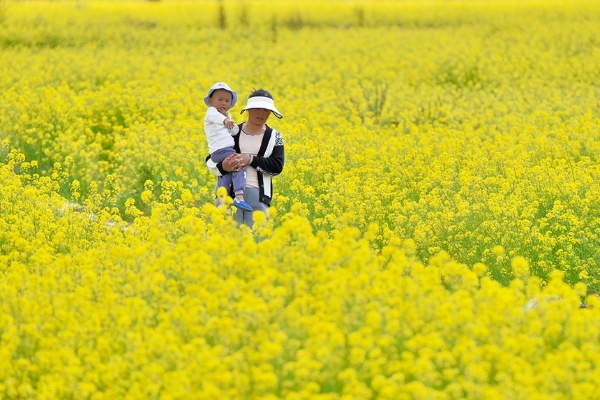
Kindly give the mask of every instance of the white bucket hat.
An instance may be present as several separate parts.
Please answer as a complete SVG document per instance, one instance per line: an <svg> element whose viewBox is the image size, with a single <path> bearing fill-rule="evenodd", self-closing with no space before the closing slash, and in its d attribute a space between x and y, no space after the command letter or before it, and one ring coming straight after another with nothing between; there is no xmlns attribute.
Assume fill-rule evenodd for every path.
<svg viewBox="0 0 600 400"><path fill-rule="evenodd" d="M265 109L269 110L279 119L284 118L274 105L274 100L268 97L262 96L257 96L255 97L251 97L248 99L246 107L241 111L242 114L244 110L253 109Z"/></svg>
<svg viewBox="0 0 600 400"><path fill-rule="evenodd" d="M210 107L211 106L209 102L209 100L214 91L221 89L231 92L232 96L232 102L231 107L234 107L237 101L237 93L229 87L226 83L222 82L218 82L213 85L209 91L207 96L204 99L205 104Z"/></svg>

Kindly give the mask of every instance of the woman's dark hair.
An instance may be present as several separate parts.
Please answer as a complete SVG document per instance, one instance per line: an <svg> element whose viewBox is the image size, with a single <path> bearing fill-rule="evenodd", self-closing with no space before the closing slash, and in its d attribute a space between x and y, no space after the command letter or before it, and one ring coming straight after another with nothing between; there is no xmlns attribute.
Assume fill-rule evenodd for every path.
<svg viewBox="0 0 600 400"><path fill-rule="evenodd" d="M257 89L250 93L249 98L256 97L267 97L271 99L273 99L273 97L270 92L268 92L267 90L260 88L262 89Z"/></svg>

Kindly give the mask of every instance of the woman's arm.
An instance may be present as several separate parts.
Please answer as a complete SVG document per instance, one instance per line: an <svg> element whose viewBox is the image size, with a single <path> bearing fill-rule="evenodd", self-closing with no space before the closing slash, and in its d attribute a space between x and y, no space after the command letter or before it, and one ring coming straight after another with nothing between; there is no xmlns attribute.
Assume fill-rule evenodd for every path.
<svg viewBox="0 0 600 400"><path fill-rule="evenodd" d="M234 153L226 157L222 162L216 163L210 159L210 155L206 159L206 165L210 172L217 176L221 176L234 171L239 171L244 166L243 157L241 154Z"/></svg>
<svg viewBox="0 0 600 400"><path fill-rule="evenodd" d="M211 173L217 176L221 176L225 174L226 172L222 170L222 162L216 163L215 162L211 160L210 156L211 155L207 156L205 162L207 167Z"/></svg>
<svg viewBox="0 0 600 400"><path fill-rule="evenodd" d="M270 175L277 175L281 173L283 169L285 159L284 154L284 148L283 139L279 131L274 131L275 136L275 144L272 152L269 157L264 157L252 156L249 165L253 167L259 172Z"/></svg>
<svg viewBox="0 0 600 400"><path fill-rule="evenodd" d="M253 167L258 171L264 174L272 175L274 176L279 174L282 172L284 164L284 150L283 146L278 146L273 149L273 153L268 157L263 157L253 156L249 165Z"/></svg>
<svg viewBox="0 0 600 400"><path fill-rule="evenodd" d="M283 139L279 131L275 131L275 144L270 156L266 157L253 156L246 154L241 154L235 153L228 156L221 162L217 163L213 162L209 156L206 160L206 164L212 174L217 176L221 176L227 173L240 170L245 165L250 165L258 171L264 174L275 176L282 172L285 160Z"/></svg>

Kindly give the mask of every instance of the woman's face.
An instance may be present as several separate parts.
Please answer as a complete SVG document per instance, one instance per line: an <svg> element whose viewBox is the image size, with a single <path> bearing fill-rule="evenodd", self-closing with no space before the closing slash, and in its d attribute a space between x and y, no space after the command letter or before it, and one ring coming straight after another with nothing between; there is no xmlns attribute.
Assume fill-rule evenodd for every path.
<svg viewBox="0 0 600 400"><path fill-rule="evenodd" d="M248 109L249 118L248 119L251 123L259 125L265 124L269 117L271 113L271 111L266 109L260 109L256 108L256 109L252 108L254 109Z"/></svg>

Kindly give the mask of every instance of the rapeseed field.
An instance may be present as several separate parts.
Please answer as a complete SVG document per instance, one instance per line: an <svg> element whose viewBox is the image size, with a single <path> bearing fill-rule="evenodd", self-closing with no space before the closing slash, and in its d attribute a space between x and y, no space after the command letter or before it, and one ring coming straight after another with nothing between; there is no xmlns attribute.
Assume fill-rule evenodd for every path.
<svg viewBox="0 0 600 400"><path fill-rule="evenodd" d="M596 1L285 1L239 0L200 1L0 1L0 399L594 399L600 382L600 297L600 100L600 4ZM232 112L237 122L249 92L260 87L270 91L285 119L268 121L283 134L286 154L284 172L273 179L275 194L268 219L257 213L255 227L237 226L228 207L215 207L215 178L203 164L208 150L203 130L204 96L215 81L225 81L241 95Z"/></svg>

